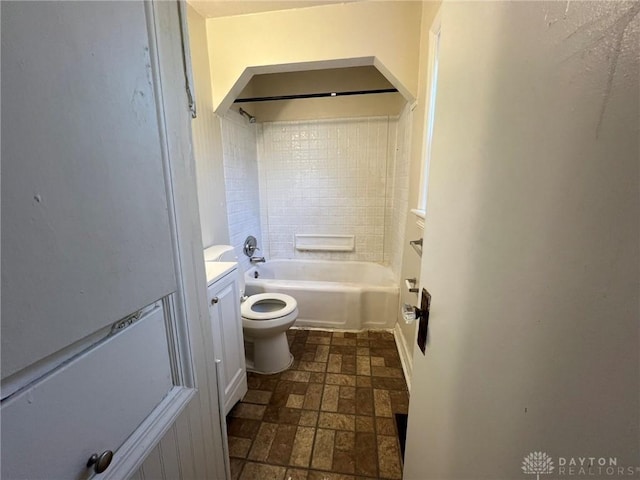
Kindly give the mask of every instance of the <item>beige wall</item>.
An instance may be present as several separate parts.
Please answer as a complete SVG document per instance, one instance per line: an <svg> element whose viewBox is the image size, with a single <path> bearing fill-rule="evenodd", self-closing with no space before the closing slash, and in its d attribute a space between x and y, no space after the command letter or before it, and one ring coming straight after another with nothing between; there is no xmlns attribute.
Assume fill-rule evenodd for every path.
<svg viewBox="0 0 640 480"><path fill-rule="evenodd" d="M210 70L205 19L192 7L188 5L188 23L190 39L190 48L196 96L197 118L192 121L193 146L196 165L199 204L203 243L205 247L215 244L229 244L229 238L222 152L222 144L220 118L213 112Z"/></svg>
<svg viewBox="0 0 640 480"><path fill-rule="evenodd" d="M420 47L418 73L418 96L412 113L411 156L409 179L409 210L417 207L421 182L421 174L424 161L424 147L426 127L426 113L428 105L428 77L429 33L432 23L440 7L440 2L424 2L421 17ZM404 250L402 263L401 280L407 278L415 278L420 279L420 259L418 255L408 242L423 237L424 233L423 229L417 225L418 217L409 213L406 224ZM401 346L406 345L407 351L400 354L404 354L405 368L408 374L410 385L413 360L413 352L416 344L417 328L415 323L407 324L399 317L396 333L401 335ZM418 295L407 291L401 282L401 301L419 306Z"/></svg>
<svg viewBox="0 0 640 480"><path fill-rule="evenodd" d="M230 17L207 19L207 29L213 92L212 105L218 113L224 112L254 74L375 64L408 99L417 97L418 84L417 79L421 2L394 2L360 2Z"/></svg>

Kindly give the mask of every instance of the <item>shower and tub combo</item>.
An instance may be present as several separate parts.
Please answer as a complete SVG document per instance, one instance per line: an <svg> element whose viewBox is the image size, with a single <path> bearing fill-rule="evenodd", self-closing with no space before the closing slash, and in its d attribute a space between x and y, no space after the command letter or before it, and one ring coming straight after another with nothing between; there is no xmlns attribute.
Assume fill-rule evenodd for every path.
<svg viewBox="0 0 640 480"><path fill-rule="evenodd" d="M390 329L395 325L399 299L399 288L390 269L376 263L354 261L304 260L276 259L259 265L255 265L245 273L246 294L271 293L278 293L290 295L296 299L298 306L298 318L293 326L352 330L371 329Z"/></svg>

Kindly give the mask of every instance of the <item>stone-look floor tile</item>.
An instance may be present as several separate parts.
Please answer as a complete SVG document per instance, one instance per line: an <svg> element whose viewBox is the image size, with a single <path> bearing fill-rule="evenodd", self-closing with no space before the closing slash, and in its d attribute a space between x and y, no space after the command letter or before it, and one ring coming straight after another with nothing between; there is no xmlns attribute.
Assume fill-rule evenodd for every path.
<svg viewBox="0 0 640 480"><path fill-rule="evenodd" d="M280 374L282 380L288 380L298 382L309 382L310 376L310 372L306 371L288 370Z"/></svg>
<svg viewBox="0 0 640 480"><path fill-rule="evenodd" d="M309 336L307 339L306 343L309 344L329 345L331 343L331 339L328 337L313 337Z"/></svg>
<svg viewBox="0 0 640 480"><path fill-rule="evenodd" d="M356 428L356 432L374 433L374 417L368 416L361 416L357 415L356 418L356 422L355 424Z"/></svg>
<svg viewBox="0 0 640 480"><path fill-rule="evenodd" d="M314 352L304 352L300 358L301 363L302 362L314 362L316 358L316 353ZM328 348L327 346L327 350L328 352Z"/></svg>
<svg viewBox="0 0 640 480"><path fill-rule="evenodd" d="M338 354L329 354L327 369L327 372L336 373L340 373L342 366L342 355Z"/></svg>
<svg viewBox="0 0 640 480"><path fill-rule="evenodd" d="M308 475L307 480L356 480L355 476L337 473L321 471L310 470Z"/></svg>
<svg viewBox="0 0 640 480"><path fill-rule="evenodd" d="M240 476L243 466L244 468L245 461L241 459L234 458L230 458L230 460L231 480L238 480Z"/></svg>
<svg viewBox="0 0 640 480"><path fill-rule="evenodd" d="M321 398L322 400L323 384L309 384L303 405L303 409L313 410L317 410L320 408Z"/></svg>
<svg viewBox="0 0 640 480"><path fill-rule="evenodd" d="M305 395L307 391L309 383L295 382L291 382L290 393L300 395ZM311 381L311 376L310 379Z"/></svg>
<svg viewBox="0 0 640 480"><path fill-rule="evenodd" d="M270 400L269 406L276 406L280 407L286 405L288 401L290 393L291 393L289 388L286 390L278 390L274 391Z"/></svg>
<svg viewBox="0 0 640 480"><path fill-rule="evenodd" d="M355 399L356 397L356 390L354 387L348 386L340 386L340 392L339 396L340 398L351 399Z"/></svg>
<svg viewBox="0 0 640 480"><path fill-rule="evenodd" d="M355 416L353 415L325 412L320 411L318 422L318 427L339 430L355 431Z"/></svg>
<svg viewBox="0 0 640 480"><path fill-rule="evenodd" d="M368 376L357 376L356 379L356 386L359 387L364 387L371 388L372 386L372 377Z"/></svg>
<svg viewBox="0 0 640 480"><path fill-rule="evenodd" d="M240 437L254 439L260 427L260 421L250 419L236 418L229 416L227 418L227 429L228 435Z"/></svg>
<svg viewBox="0 0 640 480"><path fill-rule="evenodd" d="M324 345L318 345L316 351L313 361L317 362L326 363L328 362L329 354L329 347Z"/></svg>
<svg viewBox="0 0 640 480"><path fill-rule="evenodd" d="M391 403L392 411L395 413L401 413L408 414L409 399L407 391L389 391Z"/></svg>
<svg viewBox="0 0 640 480"><path fill-rule="evenodd" d="M352 414L356 414L356 404L354 399L348 399L340 398L338 401L338 406L337 410L339 413Z"/></svg>
<svg viewBox="0 0 640 480"><path fill-rule="evenodd" d="M250 460L260 461L265 462L268 456L278 428L277 424L265 422L261 424L260 429L252 446L247 458Z"/></svg>
<svg viewBox="0 0 640 480"><path fill-rule="evenodd" d="M356 353L356 346L336 345L331 345L330 348L330 354L353 355L357 354Z"/></svg>
<svg viewBox="0 0 640 480"><path fill-rule="evenodd" d="M357 375L371 375L371 368L370 361L369 357L363 356L358 356L357 359L357 372L356 370Z"/></svg>
<svg viewBox="0 0 640 480"><path fill-rule="evenodd" d="M336 472L351 474L355 472L355 451L342 451L334 450L333 457L333 461L332 470Z"/></svg>
<svg viewBox="0 0 640 480"><path fill-rule="evenodd" d="M385 366L385 361L384 357L377 357L373 356L370 358L371 366Z"/></svg>
<svg viewBox="0 0 640 480"><path fill-rule="evenodd" d="M401 368L376 366L372 368L372 375L375 376L384 377L399 378L403 378L403 373Z"/></svg>
<svg viewBox="0 0 640 480"><path fill-rule="evenodd" d="M327 366L325 363L315 362L314 361L310 362L303 362L301 361L298 368L303 371L316 372L323 372L326 370L326 366Z"/></svg>
<svg viewBox="0 0 640 480"><path fill-rule="evenodd" d="M383 417L391 417L392 413L389 392L388 390L373 389L375 415Z"/></svg>
<svg viewBox="0 0 640 480"><path fill-rule="evenodd" d="M345 374L349 374L351 375L356 374L357 369L356 358L358 358L354 355L342 355L342 364L341 373Z"/></svg>
<svg viewBox="0 0 640 480"><path fill-rule="evenodd" d="M324 387L324 391L320 408L320 410L333 412L337 412L338 410L339 391L340 387L335 385L327 385Z"/></svg>
<svg viewBox="0 0 640 480"><path fill-rule="evenodd" d="M298 425L301 414L301 409L293 409L286 407L279 407L268 405L263 420L262 421L280 424Z"/></svg>
<svg viewBox="0 0 640 480"><path fill-rule="evenodd" d="M299 422L299 425L304 426L316 426L318 418L318 412L313 410L302 410Z"/></svg>
<svg viewBox="0 0 640 480"><path fill-rule="evenodd" d="M241 474L240 480L285 480L286 468L273 465L269 465L250 462L246 462Z"/></svg>
<svg viewBox="0 0 640 480"><path fill-rule="evenodd" d="M308 470L304 469L290 468L286 470L285 480L307 480L308 478Z"/></svg>
<svg viewBox="0 0 640 480"><path fill-rule="evenodd" d="M358 387L356 390L356 412L360 415L374 415L374 407L373 390L370 388L362 388Z"/></svg>
<svg viewBox="0 0 640 480"><path fill-rule="evenodd" d="M308 467L310 461L314 440L315 430L317 429L311 427L298 426L289 462L290 466L304 467Z"/></svg>
<svg viewBox="0 0 640 480"><path fill-rule="evenodd" d="M400 455L396 437L379 435L377 436L378 452L378 458L380 477L387 479L402 479L402 470L400 460Z"/></svg>
<svg viewBox="0 0 640 480"><path fill-rule="evenodd" d="M377 448L375 435L371 433L356 432L355 445L355 460L356 458L355 473L358 475L377 477Z"/></svg>
<svg viewBox="0 0 640 480"><path fill-rule="evenodd" d="M266 405L268 404L271 397L272 393L271 391L257 390L253 390L249 389L242 400L242 402L247 403L259 404Z"/></svg>
<svg viewBox="0 0 640 480"><path fill-rule="evenodd" d="M292 425L279 425L276 432L269 454L266 461L270 464L281 465L288 465L295 438L297 427Z"/></svg>
<svg viewBox="0 0 640 480"><path fill-rule="evenodd" d="M392 390L406 390L406 384L403 378L397 378L375 377L370 377L371 385L374 388ZM360 377L363 378L368 378L366 377Z"/></svg>
<svg viewBox="0 0 640 480"><path fill-rule="evenodd" d="M257 420L261 420L265 412L266 406L262 405L249 404L240 402L233 408L231 412L231 416L239 418L252 419Z"/></svg>
<svg viewBox="0 0 640 480"><path fill-rule="evenodd" d="M316 432L315 442L313 450L311 465L314 468L326 470L332 469L335 431L326 429L318 428Z"/></svg>
<svg viewBox="0 0 640 480"><path fill-rule="evenodd" d="M395 424L393 418L376 417L376 430L377 434L382 435L392 435L390 436L396 435Z"/></svg>
<svg viewBox="0 0 640 480"><path fill-rule="evenodd" d="M305 395L290 394L287 401L286 406L286 407L291 408L302 408L302 407L304 403Z"/></svg>
<svg viewBox="0 0 640 480"><path fill-rule="evenodd" d="M408 394L393 334L381 331L343 332L313 331L293 328L287 332L291 352L295 358L294 367L282 373L272 375L246 374L249 391L241 403L227 417L227 429L230 440L230 454L244 455L248 447L247 458L231 457L232 480L264 479L299 480L370 480L377 478L401 478L401 463L392 412L405 413L408 407ZM378 451L378 439L382 439L384 450ZM264 409L262 419L256 407Z"/></svg>
<svg viewBox="0 0 640 480"><path fill-rule="evenodd" d="M239 437L229 436L228 438L229 456L237 458L246 458L252 441L251 439L243 438Z"/></svg>
<svg viewBox="0 0 640 480"><path fill-rule="evenodd" d="M356 376L354 375L341 374L331 373L327 373L325 383L331 385L356 386Z"/></svg>
<svg viewBox="0 0 640 480"><path fill-rule="evenodd" d="M356 346L356 339L350 338L346 338L334 337L331 342L332 345L347 346Z"/></svg>
<svg viewBox="0 0 640 480"><path fill-rule="evenodd" d="M353 451L355 446L355 433L350 431L337 431L335 438L335 449L343 451Z"/></svg>

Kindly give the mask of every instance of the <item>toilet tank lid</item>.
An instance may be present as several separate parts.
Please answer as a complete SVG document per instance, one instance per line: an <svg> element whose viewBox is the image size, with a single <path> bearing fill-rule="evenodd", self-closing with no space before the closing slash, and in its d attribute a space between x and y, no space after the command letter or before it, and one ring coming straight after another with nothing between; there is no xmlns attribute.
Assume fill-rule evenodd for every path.
<svg viewBox="0 0 640 480"><path fill-rule="evenodd" d="M226 253L233 252L233 247L229 245L214 245L209 247L204 250L204 257L205 261L222 261L222 256Z"/></svg>

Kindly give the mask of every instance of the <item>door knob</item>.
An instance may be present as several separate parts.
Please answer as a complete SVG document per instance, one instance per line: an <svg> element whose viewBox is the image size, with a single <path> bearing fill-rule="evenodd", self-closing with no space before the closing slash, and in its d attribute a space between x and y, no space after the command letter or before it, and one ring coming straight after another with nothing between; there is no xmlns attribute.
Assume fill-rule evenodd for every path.
<svg viewBox="0 0 640 480"><path fill-rule="evenodd" d="M95 453L90 457L87 463L87 468L91 468L93 466L95 473L99 474L105 471L109 466L113 458L113 451L107 450L99 455Z"/></svg>
<svg viewBox="0 0 640 480"><path fill-rule="evenodd" d="M218 297L213 297L211 300L211 305L217 304L219 300Z"/></svg>

